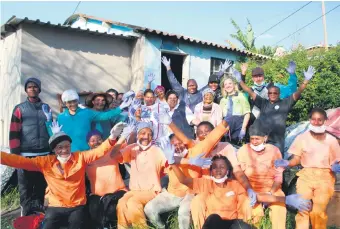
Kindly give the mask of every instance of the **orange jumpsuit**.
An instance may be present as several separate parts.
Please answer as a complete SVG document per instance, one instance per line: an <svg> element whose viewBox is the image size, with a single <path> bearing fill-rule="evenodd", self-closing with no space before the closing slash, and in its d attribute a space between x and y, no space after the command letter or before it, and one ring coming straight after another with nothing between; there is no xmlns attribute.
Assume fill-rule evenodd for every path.
<svg viewBox="0 0 340 229"><path fill-rule="evenodd" d="M200 229L203 225L208 216L212 214L218 214L222 219L226 220L239 219L243 219L243 209L244 203L247 198L246 190L235 180L227 181L226 187L221 188L216 185L215 182L210 179L202 178L193 178L193 192L199 193L194 199L191 205L192 218L194 223L194 227Z"/></svg>
<svg viewBox="0 0 340 229"><path fill-rule="evenodd" d="M145 214L144 213L144 208L147 203L155 197L161 190L161 185L160 180L162 172L165 167L166 159L162 151L159 147L153 145L148 149L144 151L141 151L139 146L135 143L128 146L121 151L124 163L131 162L130 182L129 187L131 191L127 192L119 201L117 206L118 228L127 228L132 225L134 227L140 227L142 228L147 227Z"/></svg>
<svg viewBox="0 0 340 229"><path fill-rule="evenodd" d="M276 146L270 144L266 144L265 150L262 152L260 154L251 149L250 144L245 144L238 150L237 157L242 169L247 177L251 185L255 192L262 193L270 192L275 181L282 183L282 178L283 168L275 168L274 161L282 158L280 151ZM285 204L281 203L273 203L268 206L271 210L270 215L273 229L284 229L286 222L286 208ZM254 206L252 210L248 212L247 216L247 220L252 219L254 224L258 223L264 214L263 209L261 203L259 203ZM276 192L271 194L277 196L285 196L280 187Z"/></svg>
<svg viewBox="0 0 340 229"><path fill-rule="evenodd" d="M303 198L308 199L312 199L313 205L311 212L299 212L296 216L296 229L302 229L309 228L309 218L313 229L326 229L328 217L326 214L326 209L330 199L334 192L334 188L335 178L333 173L331 170L331 166L336 160L340 160L340 148L336 138L327 133L324 140L320 141L314 138L309 131L307 131L296 138L289 150L291 154L301 157L301 164L304 168L297 173L298 179L296 187L297 187L297 193L302 195Z"/></svg>

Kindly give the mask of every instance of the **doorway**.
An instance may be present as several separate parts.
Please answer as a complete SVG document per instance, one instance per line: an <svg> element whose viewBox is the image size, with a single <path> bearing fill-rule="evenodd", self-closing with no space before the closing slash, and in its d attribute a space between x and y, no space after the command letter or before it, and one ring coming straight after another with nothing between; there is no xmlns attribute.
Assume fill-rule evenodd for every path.
<svg viewBox="0 0 340 229"><path fill-rule="evenodd" d="M182 85L182 77L183 69L184 55L180 55L166 52L162 52L161 55L161 57L165 56L166 58L171 60L171 69L175 76L178 82ZM171 85L168 79L166 71L166 67L162 64L161 71L161 85L165 88L166 92L171 89L172 89Z"/></svg>

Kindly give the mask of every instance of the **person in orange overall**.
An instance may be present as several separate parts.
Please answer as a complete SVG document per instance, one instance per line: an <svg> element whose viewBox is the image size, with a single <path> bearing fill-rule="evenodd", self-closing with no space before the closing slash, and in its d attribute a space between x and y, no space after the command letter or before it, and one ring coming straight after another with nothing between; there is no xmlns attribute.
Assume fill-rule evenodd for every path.
<svg viewBox="0 0 340 229"><path fill-rule="evenodd" d="M217 155L212 158L212 165L210 166L211 178L196 178L186 177L182 171L178 167L175 163L174 152L174 147L170 144L164 144L162 148L170 166L181 183L191 188L194 192L199 193L198 195L203 200L202 204L204 209L197 218L193 218L195 228L245 228L252 228L242 220L244 211L243 207L248 198L245 190L238 181L231 179L232 175L232 166L229 160L224 155ZM258 201L275 202L290 202L297 203L293 205L300 209L308 209L310 202L302 199L294 195L287 197L277 197L273 195L265 194L259 194ZM194 209L192 206L192 212Z"/></svg>
<svg viewBox="0 0 340 229"><path fill-rule="evenodd" d="M326 229L328 217L326 213L326 209L330 199L334 192L334 186L335 180L334 173L340 173L340 166L339 162L340 158L340 147L335 137L325 132L326 128L324 124L327 119L327 113L322 109L314 107L310 113L310 119L309 130L296 137L288 152L294 156L289 161L280 159L275 161L275 166L285 168L295 166L301 164L304 168L297 173L298 178L296 186L298 195L299 193L306 199L311 199L313 202L313 206L310 212L300 210L296 216L296 229L308 229L310 221L313 229Z"/></svg>
<svg viewBox="0 0 340 229"><path fill-rule="evenodd" d="M81 229L86 228L87 215L85 206L86 202L85 185L85 167L89 164L110 152L114 147L119 147L124 138L119 139L116 144L116 139L125 127L125 123L118 123L111 129L110 137L95 149L81 152L78 151L71 153L71 145L72 139L59 129L61 128L54 125L54 133L49 140L49 146L56 155L40 156L33 158L27 158L22 156L1 152L1 164L31 171L40 171L44 176L48 185L49 191L49 204L45 214L43 229L48 229L59 228L63 225L73 229Z"/></svg>
<svg viewBox="0 0 340 229"><path fill-rule="evenodd" d="M117 224L116 206L120 198L126 193L127 189L122 178L119 168L119 165L122 161L122 157L117 160L112 159L110 154L107 154L97 160L87 165L86 170L86 174L89 180L91 189L91 193L88 199L87 203L91 219L92 227L97 228L109 227ZM97 130L92 130L87 135L87 141L91 149L94 149L100 146L103 142L102 133Z"/></svg>
<svg viewBox="0 0 340 229"><path fill-rule="evenodd" d="M201 122L197 127L196 134L198 142L200 145L193 150L189 150L188 154L188 158L196 157L202 154L206 157L211 158L216 155L222 155L226 156L231 163L233 167L233 174L246 190L251 201L250 202L251 206L254 206L256 202L256 194L253 190L247 178L241 168L237 159L235 150L232 145L226 142L220 142L220 140L225 133L229 130L228 117L225 117L221 124L214 129L214 127L211 123L207 122ZM165 110L161 110L159 114L160 115L155 118L159 119L159 122L165 125L168 125L175 135L189 148L193 148L197 143L193 140L186 137L176 126L172 121L171 118ZM202 173L203 177L210 177L209 169L202 169ZM194 198L192 204L197 201L197 206L200 206L199 200ZM186 163L188 159L181 160L181 164Z"/></svg>
<svg viewBox="0 0 340 229"><path fill-rule="evenodd" d="M256 120L253 125L249 129L250 143L244 145L238 150L237 157L242 169L246 175L251 185L256 193L268 193L277 196L286 196L281 189L283 168L275 168L274 161L282 158L279 148L270 144L266 144L268 133L264 126L260 120ZM273 203L268 206L271 210L270 215L273 229L286 229L286 215L287 211L284 203ZM247 221L251 220L253 224L257 224L264 215L262 203L258 201L257 203L247 215Z"/></svg>

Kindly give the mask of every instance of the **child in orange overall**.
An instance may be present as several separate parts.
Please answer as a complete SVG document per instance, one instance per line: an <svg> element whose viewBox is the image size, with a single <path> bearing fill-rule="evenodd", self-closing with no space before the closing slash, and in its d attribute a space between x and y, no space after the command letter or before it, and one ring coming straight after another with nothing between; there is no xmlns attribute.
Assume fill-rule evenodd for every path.
<svg viewBox="0 0 340 229"><path fill-rule="evenodd" d="M323 109L317 108L313 108L310 114L310 119L309 130L297 137L289 149L289 153L293 154L293 156L289 161L280 159L280 160L275 161L275 166L285 168L295 166L301 164L304 168L297 173L298 178L296 186L298 195L300 194L307 199L312 199L313 205L311 212L299 211L296 217L296 229L308 229L310 219L313 229L326 229L328 217L326 214L326 209L330 199L334 192L334 186L335 180L334 173L340 173L340 166L339 162L340 158L340 147L335 137L325 132L326 128L324 124L327 119L327 114Z"/></svg>

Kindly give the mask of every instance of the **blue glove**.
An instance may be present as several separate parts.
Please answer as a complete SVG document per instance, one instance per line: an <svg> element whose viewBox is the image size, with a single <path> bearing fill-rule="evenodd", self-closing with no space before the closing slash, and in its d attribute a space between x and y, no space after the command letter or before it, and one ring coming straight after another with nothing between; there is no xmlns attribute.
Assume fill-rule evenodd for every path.
<svg viewBox="0 0 340 229"><path fill-rule="evenodd" d="M289 74L294 74L296 69L296 63L294 61L290 61L288 67L286 69Z"/></svg>
<svg viewBox="0 0 340 229"><path fill-rule="evenodd" d="M253 189L249 189L247 190L248 196L250 199L250 206L253 207L254 207L257 201L257 196L255 192L254 193Z"/></svg>
<svg viewBox="0 0 340 229"><path fill-rule="evenodd" d="M47 121L51 121L52 119L52 113L51 108L49 108L47 104L43 104L42 107L42 111L43 109L44 114L46 117Z"/></svg>
<svg viewBox="0 0 340 229"><path fill-rule="evenodd" d="M288 167L289 163L289 161L288 160L278 159L277 161L276 159L274 163L275 167L281 167L285 168Z"/></svg>
<svg viewBox="0 0 340 229"><path fill-rule="evenodd" d="M286 205L292 206L293 207L297 209L299 210L297 211L310 211L312 207L312 204L310 200L306 200L302 198L300 194L294 194L286 196Z"/></svg>
<svg viewBox="0 0 340 229"><path fill-rule="evenodd" d="M242 80L241 73L235 69L233 69L233 76L238 83L240 83Z"/></svg>
<svg viewBox="0 0 340 229"><path fill-rule="evenodd" d="M340 173L340 165L337 160L332 166L331 169L334 173Z"/></svg>
<svg viewBox="0 0 340 229"><path fill-rule="evenodd" d="M129 96L131 97L128 97L124 100L120 106L119 106L121 110L123 110L131 105L133 100L133 97Z"/></svg>
<svg viewBox="0 0 340 229"><path fill-rule="evenodd" d="M315 68L313 66L309 66L307 71L304 71L304 74L305 80L309 81L310 80L311 80L315 72Z"/></svg>
<svg viewBox="0 0 340 229"><path fill-rule="evenodd" d="M238 137L240 142L241 141L242 141L246 133L246 131L242 129L241 130Z"/></svg>
<svg viewBox="0 0 340 229"><path fill-rule="evenodd" d="M189 159L189 164L192 165L200 167L204 167L205 168L209 167L212 163L212 162L210 158L203 158L203 156L207 153L203 153L195 157Z"/></svg>
<svg viewBox="0 0 340 229"><path fill-rule="evenodd" d="M124 127L124 128L121 134L121 137L124 137L126 140L130 135L131 133L135 131L136 127L134 123L130 123L128 126Z"/></svg>

